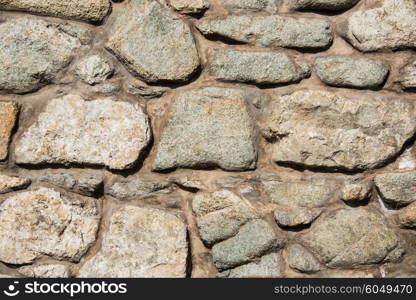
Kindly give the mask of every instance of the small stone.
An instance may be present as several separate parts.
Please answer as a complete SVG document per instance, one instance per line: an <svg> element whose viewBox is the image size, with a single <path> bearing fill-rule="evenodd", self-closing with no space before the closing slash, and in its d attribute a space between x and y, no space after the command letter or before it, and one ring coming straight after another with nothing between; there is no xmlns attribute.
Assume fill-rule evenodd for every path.
<svg viewBox="0 0 416 300"><path fill-rule="evenodd" d="M321 265L313 255L303 247L298 244L292 244L287 248L288 262L291 268L301 272L310 274L315 273L323 269Z"/></svg>
<svg viewBox="0 0 416 300"><path fill-rule="evenodd" d="M281 0L223 0L219 2L228 10L231 11L265 11L270 12L272 13L277 11L278 7L278 2Z"/></svg>
<svg viewBox="0 0 416 300"><path fill-rule="evenodd" d="M27 178L23 178L15 176L11 176L3 175L0 174L0 194L3 194L18 190L24 189L30 185L31 181L31 180Z"/></svg>
<svg viewBox="0 0 416 300"><path fill-rule="evenodd" d="M75 71L78 77L87 83L91 85L95 85L96 84L101 83L110 77L113 73L114 69L111 63L103 57L99 55L92 55L81 60L77 66Z"/></svg>
<svg viewBox="0 0 416 300"><path fill-rule="evenodd" d="M297 82L311 74L308 68L305 70L286 54L274 52L264 52L244 51L221 49L216 49L213 53L207 68L207 72L212 76L223 81L240 82L246 82L260 84L280 84Z"/></svg>
<svg viewBox="0 0 416 300"><path fill-rule="evenodd" d="M399 83L406 89L416 89L416 59L409 64L404 67L403 68L400 72Z"/></svg>
<svg viewBox="0 0 416 300"><path fill-rule="evenodd" d="M17 104L10 102L0 102L0 162L6 159L8 155L8 147L10 143L13 130L15 126L17 119L19 110Z"/></svg>
<svg viewBox="0 0 416 300"><path fill-rule="evenodd" d="M376 88L382 85L386 78L390 68L388 64L382 61L373 59L342 56L328 56L324 57L320 57L315 60L315 69L318 76L323 82L331 86L357 88Z"/></svg>
<svg viewBox="0 0 416 300"><path fill-rule="evenodd" d="M15 158L17 163L34 165L43 164L59 164L68 165L73 164L104 165L112 169L127 169L132 167L138 159L141 152L148 144L151 136L148 117L139 105L105 98L92 101L86 101L77 95L68 95L61 98L50 100L45 109L38 117L38 121L25 131L17 143L15 151Z"/></svg>
<svg viewBox="0 0 416 300"><path fill-rule="evenodd" d="M119 92L121 88L118 82L104 82L104 83L93 86L91 90L97 93L104 94L113 94Z"/></svg>
<svg viewBox="0 0 416 300"><path fill-rule="evenodd" d="M25 276L35 278L70 278L70 271L68 266L61 264L55 263L57 264L46 264L30 265L21 267L17 270Z"/></svg>
<svg viewBox="0 0 416 300"><path fill-rule="evenodd" d="M278 224L283 227L292 227L309 225L311 223L322 213L322 209L318 208L288 207L282 207L275 210L274 213L275 218Z"/></svg>
<svg viewBox="0 0 416 300"><path fill-rule="evenodd" d="M354 6L359 0L294 0L293 7L297 9L312 10L345 10L350 8Z"/></svg>
<svg viewBox="0 0 416 300"><path fill-rule="evenodd" d="M65 23L61 23L57 24L57 28L58 28L65 33L75 38L79 39L82 45L86 45L91 43L94 38L93 33L94 35L93 31L83 25L76 23L71 23L67 22Z"/></svg>
<svg viewBox="0 0 416 300"><path fill-rule="evenodd" d="M376 175L374 181L380 195L383 200L390 204L399 206L408 204L416 201L416 171L407 171L409 172L393 173L387 173Z"/></svg>
<svg viewBox="0 0 416 300"><path fill-rule="evenodd" d="M408 228L416 228L416 203L413 203L398 212L398 220L401 227Z"/></svg>
<svg viewBox="0 0 416 300"><path fill-rule="evenodd" d="M368 200L371 197L373 185L372 182L368 181L364 181L362 182L357 182L347 183L342 189L342 197L341 199L346 202L360 202Z"/></svg>
<svg viewBox="0 0 416 300"><path fill-rule="evenodd" d="M189 168L201 168L217 166L226 170L243 170L252 169L256 166L257 154L253 121L247 106L247 95L244 90L210 87L180 93L177 97L170 115L161 137L157 150L156 158L152 169L157 171L182 167Z"/></svg>
<svg viewBox="0 0 416 300"><path fill-rule="evenodd" d="M78 198L70 198L52 189L42 188L32 191L22 192L8 198L0 205L0 242L2 246L0 250L0 260L5 263L12 264L29 264L42 255L50 256L60 260L66 259L77 263L95 241L100 219L99 205L94 199Z"/></svg>
<svg viewBox="0 0 416 300"><path fill-rule="evenodd" d="M126 84L126 90L129 94L142 97L146 99L151 99L158 98L162 96L166 93L168 89L163 87L149 86L145 85L142 83L138 81L131 81Z"/></svg>
<svg viewBox="0 0 416 300"><path fill-rule="evenodd" d="M218 190L220 191L200 193L195 196L192 203L192 207L195 214L200 236L205 243L210 245L231 237L237 233L240 227L250 220L256 217L256 213L252 205L246 200L228 190Z"/></svg>
<svg viewBox="0 0 416 300"><path fill-rule="evenodd" d="M184 175L186 176L176 176L169 178L169 181L183 188L185 188L193 190L201 190L206 189L206 187L199 177L188 176Z"/></svg>
<svg viewBox="0 0 416 300"><path fill-rule="evenodd" d="M209 8L210 4L207 0L170 0L170 4L173 8L181 13L186 14L198 14L203 12Z"/></svg>
<svg viewBox="0 0 416 300"><path fill-rule="evenodd" d="M108 231L104 235L101 248L96 255L85 263L80 270L79 277L112 278L156 278L185 277L188 252L187 237L187 228L183 221L172 214L156 209L131 206L123 206L115 211L111 217Z"/></svg>

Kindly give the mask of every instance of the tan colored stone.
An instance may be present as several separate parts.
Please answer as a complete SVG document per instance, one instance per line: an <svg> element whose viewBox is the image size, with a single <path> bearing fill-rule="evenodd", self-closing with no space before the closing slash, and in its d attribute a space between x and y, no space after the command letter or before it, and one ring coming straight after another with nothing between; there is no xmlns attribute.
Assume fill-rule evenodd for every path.
<svg viewBox="0 0 416 300"><path fill-rule="evenodd" d="M0 194L4 194L9 192L18 190L26 188L31 182L31 180L27 178L23 178L14 176L1 175L0 173Z"/></svg>
<svg viewBox="0 0 416 300"><path fill-rule="evenodd" d="M8 155L8 147L10 142L11 134L16 122L18 112L18 108L15 103L7 102L0 102L0 161L6 159Z"/></svg>
<svg viewBox="0 0 416 300"><path fill-rule="evenodd" d="M416 228L416 202L415 202L403 209L398 212L398 217L399 223L402 227L409 228Z"/></svg>

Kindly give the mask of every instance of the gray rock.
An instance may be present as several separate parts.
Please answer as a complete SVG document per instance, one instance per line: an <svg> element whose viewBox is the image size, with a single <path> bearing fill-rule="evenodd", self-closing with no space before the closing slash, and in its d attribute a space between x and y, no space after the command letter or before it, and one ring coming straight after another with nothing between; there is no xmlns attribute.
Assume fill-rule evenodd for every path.
<svg viewBox="0 0 416 300"><path fill-rule="evenodd" d="M205 18L197 22L197 27L204 35L211 36L217 36L239 42L265 47L275 48L282 47L290 48L319 49L328 47L331 43L333 38L332 35L330 21L320 18L304 18L274 15L261 16L253 15L228 15L228 16Z"/></svg>
<svg viewBox="0 0 416 300"><path fill-rule="evenodd" d="M290 94L278 97L273 101L268 109L263 131L264 138L274 141L273 152L273 160L278 163L298 165L304 167L322 167L333 170L363 170L375 168L383 165L399 153L406 141L414 135L416 129L415 110L414 103L405 99L388 98L382 95L370 95L359 93L346 96L342 93L333 93L328 91L310 90L300 90Z"/></svg>
<svg viewBox="0 0 416 300"><path fill-rule="evenodd" d="M20 273L28 277L37 278L68 278L71 276L69 268L67 265L56 263L50 263L48 264L42 264L23 266L18 269L19 273Z"/></svg>
<svg viewBox="0 0 416 300"><path fill-rule="evenodd" d="M117 82L105 82L100 84L99 84L92 87L91 90L97 93L106 94L114 94L120 91L121 88L119 83Z"/></svg>
<svg viewBox="0 0 416 300"><path fill-rule="evenodd" d="M208 9L210 5L209 1L205 0L169 0L170 4L173 8L181 13L186 14L196 14L201 13Z"/></svg>
<svg viewBox="0 0 416 300"><path fill-rule="evenodd" d="M37 121L27 130L23 134L17 142L15 153L16 162L20 164L49 164L53 163L67 165L71 164L104 165L112 169L124 169L131 168L138 159L141 152L148 144L151 136L148 118L139 105L120 101L115 101L109 98L87 101L76 95L68 95L61 98L50 100L44 111L38 117Z"/></svg>
<svg viewBox="0 0 416 300"><path fill-rule="evenodd" d="M16 103L10 102L0 102L0 162L6 159L8 155L8 149L11 139L12 133L16 123L18 115L19 109Z"/></svg>
<svg viewBox="0 0 416 300"><path fill-rule="evenodd" d="M40 1L36 0L0 0L0 9L6 10L30 12L31 13L49 16L64 18L81 20L95 23L103 20L110 11L111 5L109 0L44 0Z"/></svg>
<svg viewBox="0 0 416 300"><path fill-rule="evenodd" d="M353 13L341 30L341 34L356 48L361 51L375 51L385 49L412 48L416 47L416 3L412 0L390 1L392 0L382 0L380 7L364 10L359 10Z"/></svg>
<svg viewBox="0 0 416 300"><path fill-rule="evenodd" d="M212 54L206 71L212 76L223 81L240 82L249 82L259 84L277 84L297 82L310 75L310 71L308 67L304 68L305 64L298 65L294 60L284 53L270 52L263 52L245 51L222 49L216 49Z"/></svg>
<svg viewBox="0 0 416 300"><path fill-rule="evenodd" d="M406 228L416 228L416 201L405 208L398 211L398 221L401 227Z"/></svg>
<svg viewBox="0 0 416 300"><path fill-rule="evenodd" d="M56 79L57 73L70 64L77 49L81 45L78 39L72 37L64 33L54 26L40 19L24 18L18 18L0 24L0 90L4 90L8 92L22 93L34 91Z"/></svg>
<svg viewBox="0 0 416 300"><path fill-rule="evenodd" d="M0 174L0 194L3 194L18 190L24 189L30 185L31 181L31 180L27 178L23 178L15 176L9 176Z"/></svg>
<svg viewBox="0 0 416 300"><path fill-rule="evenodd" d="M252 169L256 166L257 153L255 143L254 125L247 106L247 95L243 90L210 87L183 92L177 97L158 145L156 157L153 166L153 170L163 170L181 167L196 168L215 166L228 170L241 170Z"/></svg>
<svg viewBox="0 0 416 300"><path fill-rule="evenodd" d="M67 34L75 38L79 39L79 40L83 46L84 45L90 44L94 37L94 34L92 30L91 30L83 24L64 22L66 23L61 23L57 24L57 28Z"/></svg>
<svg viewBox="0 0 416 300"><path fill-rule="evenodd" d="M166 93L168 89L164 87L150 86L145 85L142 83L138 81L130 81L126 83L126 90L129 94L142 97L146 99L152 99L157 98L162 96Z"/></svg>
<svg viewBox="0 0 416 300"><path fill-rule="evenodd" d="M364 181L360 182L352 182L345 184L343 188L342 189L342 194L341 199L346 202L360 202L368 200L371 197L372 193L373 183L370 181Z"/></svg>
<svg viewBox="0 0 416 300"><path fill-rule="evenodd" d="M123 200L127 200L135 198L140 199L157 195L164 194L169 194L175 190L175 186L170 182L166 180L147 178L139 177L141 178L128 179L124 179L118 180L111 185L105 193L111 196Z"/></svg>
<svg viewBox="0 0 416 300"><path fill-rule="evenodd" d="M101 83L110 77L114 73L114 68L111 63L106 59L100 55L91 55L81 60L76 67L75 71L78 77L87 83L91 85L95 85L96 84Z"/></svg>
<svg viewBox="0 0 416 300"><path fill-rule="evenodd" d="M359 0L294 0L292 6L293 7L297 9L316 10L343 10L348 9L354 6Z"/></svg>
<svg viewBox="0 0 416 300"><path fill-rule="evenodd" d="M65 259L77 262L95 241L100 219L99 204L93 199L67 197L54 190L46 188L40 188L34 191L22 192L8 198L0 205L0 241L2 245L0 249L0 261L11 264L29 264L42 255L50 256L61 260Z"/></svg>
<svg viewBox="0 0 416 300"><path fill-rule="evenodd" d="M378 191L383 200L393 205L405 205L416 201L416 171L407 171L409 172L395 173L387 173L376 175L374 181Z"/></svg>
<svg viewBox="0 0 416 300"><path fill-rule="evenodd" d="M375 88L381 86L384 82L389 72L390 68L388 64L382 61L373 59L353 57L343 56L326 56L324 57L320 57L315 60L315 70L319 78L325 83L331 86L341 87L364 88Z"/></svg>
<svg viewBox="0 0 416 300"><path fill-rule="evenodd" d="M304 273L315 273L323 269L323 267L311 253L299 244L291 244L287 249L287 255L288 263L291 268Z"/></svg>
<svg viewBox="0 0 416 300"><path fill-rule="evenodd" d="M133 277L140 278L185 277L188 251L186 226L182 220L172 214L156 209L131 206L123 206L115 211L111 217L108 231L104 235L101 248L96 255L85 263L80 269L79 277L118 278L126 278Z"/></svg>
<svg viewBox="0 0 416 300"><path fill-rule="evenodd" d="M412 62L401 69L400 74L399 81L402 86L406 89L416 89L416 60L412 61Z"/></svg>
<svg viewBox="0 0 416 300"><path fill-rule="evenodd" d="M187 81L198 68L200 63L197 49L194 38L188 25L171 11L157 2L152 0L142 0L140 1L131 1L125 4L121 17L117 19L112 29L109 40L106 47L116 55L126 66L132 73L138 76L147 82L158 82L162 81L179 82Z"/></svg>
<svg viewBox="0 0 416 300"><path fill-rule="evenodd" d="M221 0L220 2L227 10L232 11L260 11L275 12L277 11L280 0Z"/></svg>
<svg viewBox="0 0 416 300"><path fill-rule="evenodd" d="M275 210L274 213L275 218L278 224L283 227L292 227L309 225L311 223L322 213L322 209L318 208L291 207L282 207Z"/></svg>

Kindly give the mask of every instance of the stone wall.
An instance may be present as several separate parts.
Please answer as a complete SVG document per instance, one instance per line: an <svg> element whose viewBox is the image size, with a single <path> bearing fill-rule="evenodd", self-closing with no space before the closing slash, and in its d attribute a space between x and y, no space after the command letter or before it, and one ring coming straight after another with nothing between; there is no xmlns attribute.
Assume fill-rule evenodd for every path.
<svg viewBox="0 0 416 300"><path fill-rule="evenodd" d="M385 277L416 276L416 151L414 147L416 128L416 2L412 0L131 0L0 0L0 276L59 277Z"/></svg>

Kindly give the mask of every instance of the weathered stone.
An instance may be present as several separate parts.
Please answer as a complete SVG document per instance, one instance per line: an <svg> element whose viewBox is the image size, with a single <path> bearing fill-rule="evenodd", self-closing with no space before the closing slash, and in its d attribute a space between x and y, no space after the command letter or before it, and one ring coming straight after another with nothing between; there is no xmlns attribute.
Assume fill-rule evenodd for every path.
<svg viewBox="0 0 416 300"><path fill-rule="evenodd" d="M44 112L39 115L37 122L25 131L17 143L15 151L16 162L23 164L47 164L52 163L68 165L72 163L94 165L105 165L112 169L126 169L132 167L138 159L141 152L148 144L151 136L148 118L139 105L113 100L109 98L90 101L84 101L79 95L68 95L61 98L50 100Z"/></svg>
<svg viewBox="0 0 416 300"><path fill-rule="evenodd" d="M41 1L35 0L0 0L0 9L7 10L30 12L37 14L56 17L81 20L91 22L101 22L110 11L111 5L109 0L45 0Z"/></svg>
<svg viewBox="0 0 416 300"><path fill-rule="evenodd" d="M371 181L364 181L360 182L351 182L346 184L342 189L342 195L341 199L346 202L360 202L368 200L371 197L373 185Z"/></svg>
<svg viewBox="0 0 416 300"><path fill-rule="evenodd" d="M39 278L70 278L70 272L69 267L63 264L55 263L51 263L49 264L43 264L23 266L18 269L19 273L20 273L28 277Z"/></svg>
<svg viewBox="0 0 416 300"><path fill-rule="evenodd" d="M4 194L10 192L23 189L30 185L31 181L31 180L27 178L23 178L15 176L11 176L3 175L0 174L0 194Z"/></svg>
<svg viewBox="0 0 416 300"><path fill-rule="evenodd" d="M349 18L341 32L348 41L356 48L361 51L375 51L384 49L412 48L416 47L416 3L412 0L403 0L399 1L383 0L380 7L364 10L359 10L353 13Z"/></svg>
<svg viewBox="0 0 416 300"><path fill-rule="evenodd" d="M146 178L140 177L141 178L128 179L124 179L118 180L111 185L105 193L111 196L123 200L127 200L135 198L140 199L152 196L163 194L169 194L175 190L175 186L170 182L166 180L159 180L150 178Z"/></svg>
<svg viewBox="0 0 416 300"><path fill-rule="evenodd" d="M264 220L257 219L248 222L242 226L237 234L229 239L214 245L212 249L213 260L217 268L221 270L232 268L252 261L282 246L284 242L283 238L277 235L273 228Z"/></svg>
<svg viewBox="0 0 416 300"><path fill-rule="evenodd" d="M278 2L281 0L222 0L221 3L227 10L234 11L261 11L276 12L278 7Z"/></svg>
<svg viewBox="0 0 416 300"><path fill-rule="evenodd" d="M254 125L246 104L246 95L244 90L209 87L180 93L175 102L167 124L164 129L158 146L156 158L153 165L153 170L163 170L181 167L196 168L215 166L228 170L243 170L255 168L257 156L255 142Z"/></svg>
<svg viewBox="0 0 416 300"><path fill-rule="evenodd" d="M278 224L283 227L292 227L309 225L311 223L322 213L322 209L318 208L291 207L282 207L275 210L274 213L275 218Z"/></svg>
<svg viewBox="0 0 416 300"><path fill-rule="evenodd" d="M235 41L260 46L274 48L282 47L293 48L315 49L326 48L331 44L333 38L332 35L330 22L325 19L319 18L304 18L274 15L261 16L249 15L229 15L229 16L205 18L201 20L197 23L197 27L204 35L211 36L218 36Z"/></svg>
<svg viewBox="0 0 416 300"><path fill-rule="evenodd" d="M305 63L297 64L294 60L284 53L270 52L261 52L245 51L222 49L216 49L212 54L207 70L208 73L216 78L224 81L239 82L249 82L259 84L277 84L297 82L310 75L310 69Z"/></svg>
<svg viewBox="0 0 416 300"><path fill-rule="evenodd" d="M150 0L143 0L139 1L131 1L125 4L123 14L116 22L113 29L106 47L116 55L126 66L132 73L138 76L147 82L158 82L163 81L178 82L187 81L198 68L200 63L198 53L194 39L189 26L172 12L156 1Z"/></svg>
<svg viewBox="0 0 416 300"><path fill-rule="evenodd" d="M65 33L75 38L79 39L82 45L85 45L90 44L94 37L93 34L94 34L92 30L91 30L83 24L75 23L63 22L65 23L61 23L57 24L57 28L64 32Z"/></svg>
<svg viewBox="0 0 416 300"><path fill-rule="evenodd" d="M345 10L350 8L356 4L359 0L294 0L292 6L297 9L314 10Z"/></svg>
<svg viewBox="0 0 416 300"><path fill-rule="evenodd" d="M77 262L95 241L100 219L98 203L94 199L76 198L70 198L48 188L40 188L34 191L22 192L6 199L0 206L0 239L2 247L0 249L0 261L11 264L29 264L42 255L47 255L59 259L66 259Z"/></svg>
<svg viewBox="0 0 416 300"><path fill-rule="evenodd" d="M315 60L315 69L318 76L323 82L331 86L341 87L362 88L375 88L381 86L384 82L389 72L389 65L381 60L343 56L327 56L323 57L320 57Z"/></svg>
<svg viewBox="0 0 416 300"><path fill-rule="evenodd" d="M206 187L199 177L188 176L186 175L182 176L178 175L180 176L174 176L169 178L169 181L183 188L188 189L195 190L199 190L206 189Z"/></svg>
<svg viewBox="0 0 416 300"><path fill-rule="evenodd" d="M140 96L146 99L150 99L157 98L162 96L166 93L167 89L167 88L163 87L151 86L144 85L144 84L138 81L131 81L126 83L126 89L127 93L132 94L130 95Z"/></svg>
<svg viewBox="0 0 416 300"><path fill-rule="evenodd" d="M314 273L319 271L323 269L323 267L312 254L299 244L291 244L287 249L288 262L290 267L298 271L306 273Z"/></svg>
<svg viewBox="0 0 416 300"><path fill-rule="evenodd" d="M196 14L204 12L205 10L209 8L210 4L207 0L169 0L170 4L173 8L181 13L188 14Z"/></svg>
<svg viewBox="0 0 416 300"><path fill-rule="evenodd" d="M186 263L188 252L186 227L182 220L172 214L156 209L131 206L123 206L114 212L110 220L109 230L104 235L101 248L98 253L81 267L79 277L103 277L116 278L137 277L141 278L154 277L186 277Z"/></svg>
<svg viewBox="0 0 416 300"><path fill-rule="evenodd" d="M192 207L195 214L200 236L205 243L212 244L223 240L235 235L238 231L240 227L250 220L256 217L256 213L252 205L246 200L228 190L218 190L220 191L200 193L195 196L192 203Z"/></svg>
<svg viewBox="0 0 416 300"><path fill-rule="evenodd" d="M334 212L326 218L322 218L312 225L311 230L301 237L302 244L309 248L319 259L330 267L348 268L359 265L380 263L386 260L390 254L400 249L400 241L398 236L393 230L389 228L385 219L380 213L361 207L355 208L340 209Z"/></svg>
<svg viewBox="0 0 416 300"><path fill-rule="evenodd" d="M391 204L396 205L405 205L416 201L416 171L408 171L410 172L394 173L390 173L380 174L375 177L374 181L377 188L383 200Z"/></svg>
<svg viewBox="0 0 416 300"><path fill-rule="evenodd" d="M8 155L8 148L11 138L12 132L14 128L16 123L19 110L17 104L10 102L0 102L0 161L5 160Z"/></svg>
<svg viewBox="0 0 416 300"><path fill-rule="evenodd" d="M102 82L109 78L114 72L114 68L110 62L102 56L98 55L92 55L85 58L79 62L75 70L77 76L87 83L91 85L97 84Z"/></svg>
<svg viewBox="0 0 416 300"><path fill-rule="evenodd" d="M414 103L405 99L398 99L388 98L382 95L353 94L347 97L342 94L316 90L300 90L288 95L278 97L270 104L266 124L263 128L263 135L270 140L274 140L273 153L273 161L284 164L292 164L304 167L323 167L333 170L363 170L375 168L383 165L399 153L406 141L414 135L416 129L415 110Z"/></svg>
<svg viewBox="0 0 416 300"><path fill-rule="evenodd" d="M96 85L91 88L91 90L97 93L106 94L113 94L120 91L121 88L119 83L117 82L104 82L104 83Z"/></svg>
<svg viewBox="0 0 416 300"><path fill-rule="evenodd" d="M416 228L416 203L413 203L398 212L398 220L400 225L405 228Z"/></svg>
<svg viewBox="0 0 416 300"><path fill-rule="evenodd" d="M406 89L416 89L416 60L414 60L414 61L407 65L401 69L400 74L399 80L398 80L402 86Z"/></svg>

